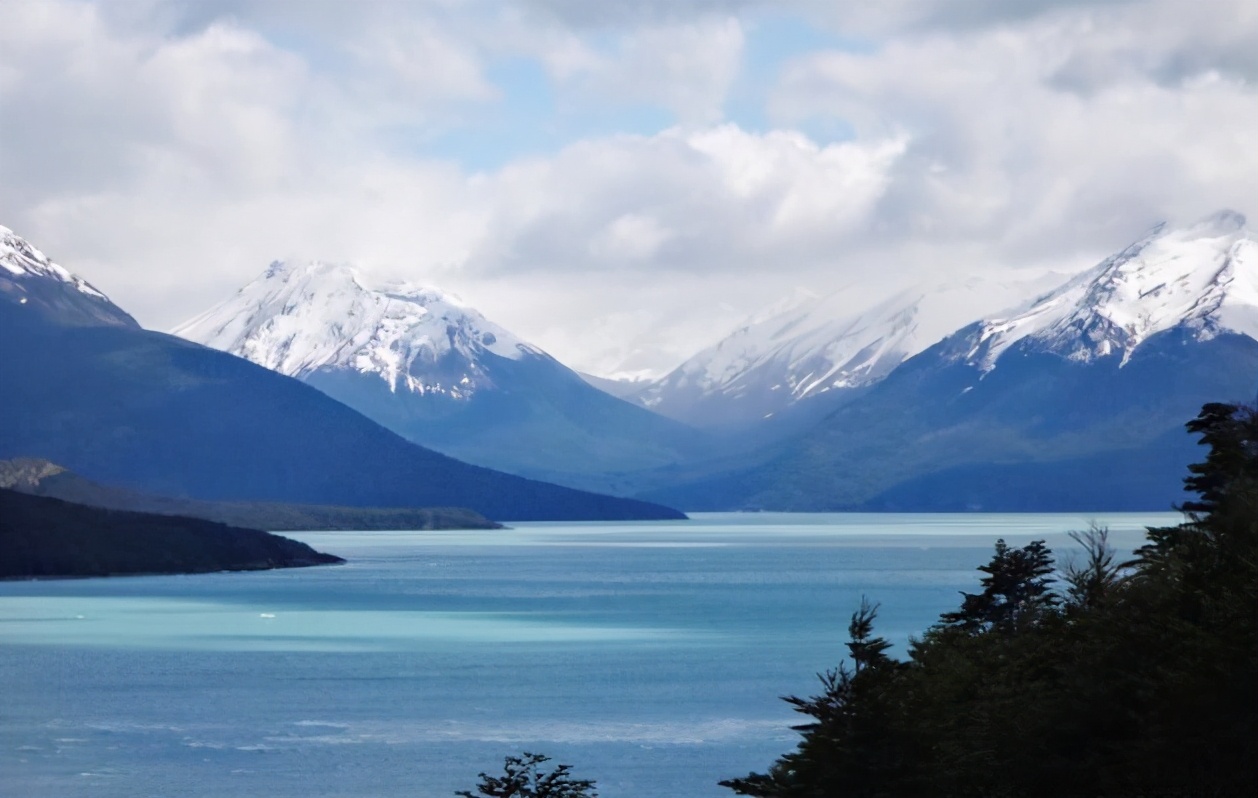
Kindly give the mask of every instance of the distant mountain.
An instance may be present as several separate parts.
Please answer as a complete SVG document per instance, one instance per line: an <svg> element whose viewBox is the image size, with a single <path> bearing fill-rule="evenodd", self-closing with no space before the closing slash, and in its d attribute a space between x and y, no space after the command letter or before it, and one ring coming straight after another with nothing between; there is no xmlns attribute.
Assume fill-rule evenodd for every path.
<svg viewBox="0 0 1258 798"><path fill-rule="evenodd" d="M627 398L668 417L703 426L739 426L761 421L805 405L816 416L851 396L855 390L876 384L908 358L919 353L967 323L1032 299L1060 282L1060 274L1032 279L989 279L973 277L956 282L925 285L898 292L871 307L856 306L845 291L822 297L801 293L762 311L720 342L692 357L672 372Z"/></svg>
<svg viewBox="0 0 1258 798"><path fill-rule="evenodd" d="M1010 314L970 324L909 360L801 435L779 446L767 462L717 475L678 476L672 485L649 494L691 508L967 510L1161 510L1180 497L1184 467L1198 455L1193 441L1181 428L1208 401L1252 401L1258 382L1258 243L1239 214L1223 212L1185 229L1160 228L1098 266Z"/></svg>
<svg viewBox="0 0 1258 798"><path fill-rule="evenodd" d="M174 330L177 335L238 356L310 384L410 440L476 464L584 487L612 488L615 479L604 475L670 465L693 455L707 443L701 433L603 393L538 348L527 343L453 297L435 289L403 285L372 289L351 267L318 263L276 263L228 300Z"/></svg>
<svg viewBox="0 0 1258 798"><path fill-rule="evenodd" d="M257 530L236 528L199 519L100 509L0 488L0 578L35 578L101 576L137 574L181 574L299 567L343 563L342 558L318 552L302 543Z"/></svg>
<svg viewBox="0 0 1258 798"><path fill-rule="evenodd" d="M580 377L589 384L603 392L615 397L623 399L632 397L642 391L650 381L645 379L621 379L598 376L583 372L577 372Z"/></svg>
<svg viewBox="0 0 1258 798"><path fill-rule="evenodd" d="M1203 343L1228 332L1258 340L1258 241L1245 227L1246 218L1233 211L1221 211L1185 229L1170 229L1161 224L1147 236L1010 317L983 322L961 333L953 348L969 345L963 355L958 351L954 357L987 373L996 367L1004 353L1021 344L1024 351L1051 353L1075 362L1088 363L1117 356L1124 366L1141 346L1163 332L1180 329L1188 340Z"/></svg>
<svg viewBox="0 0 1258 798"><path fill-rule="evenodd" d="M412 444L300 382L232 356L175 337L143 330L101 294L62 270L36 274L25 264L46 261L22 241L0 254L0 395L0 458L37 457L57 462L90 480L149 493L214 501L241 501L400 508L462 506L497 520L672 518L681 514L664 507L563 488L468 465Z"/></svg>
<svg viewBox="0 0 1258 798"><path fill-rule="evenodd" d="M199 518L239 527L273 531L493 529L501 526L470 510L459 508L393 508L345 507L257 502L213 502L154 495L96 483L46 460L26 458L0 461L0 487L100 508Z"/></svg>

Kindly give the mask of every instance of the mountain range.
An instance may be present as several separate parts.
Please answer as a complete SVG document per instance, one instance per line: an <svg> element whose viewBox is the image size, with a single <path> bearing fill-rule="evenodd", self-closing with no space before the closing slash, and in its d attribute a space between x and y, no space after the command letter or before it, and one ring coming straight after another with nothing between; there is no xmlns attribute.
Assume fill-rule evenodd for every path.
<svg viewBox="0 0 1258 798"><path fill-rule="evenodd" d="M0 379L18 388L0 395L0 456L43 456L99 483L181 499L377 506L461 505L498 519L667 517L667 505L703 510L1153 510L1171 505L1195 447L1180 427L1207 401L1251 401L1258 386L1258 243L1241 215L1225 210L1187 227L1162 226L1081 274L972 278L905 289L870 306L847 295L800 296L768 309L656 382L619 386L583 376L439 289L400 285L371 286L349 266L277 262L231 298L177 329L192 341L144 330L104 295L11 234L0 237ZM636 497L637 502L563 488L463 463L463 459L521 475Z"/></svg>
<svg viewBox="0 0 1258 798"><path fill-rule="evenodd" d="M615 489L617 474L670 466L699 455L710 443L701 432L601 392L539 348L524 341L454 297L434 288L396 284L373 289L354 268L337 264L277 262L227 300L175 329L175 335L230 353L309 384L408 439L468 462L579 487Z"/></svg>
<svg viewBox="0 0 1258 798"><path fill-rule="evenodd" d="M1252 401L1258 382L1258 243L1240 215L1225 210L1184 229L1160 226L1110 259L1008 312L973 321L899 363L799 434L770 446L759 461L714 472L677 472L649 496L693 508L763 507L776 509L1029 510L1166 509L1180 492L1180 478L1195 449L1181 427L1207 401ZM891 340L895 322L864 336L877 341Z"/></svg>
<svg viewBox="0 0 1258 798"><path fill-rule="evenodd" d="M0 449L0 458L33 457L53 461L91 480L141 492L210 501L237 501L404 508L464 506L496 520L676 518L679 512L650 503L574 490L470 465L415 445L301 382L241 359L173 336L145 330L99 290L76 277L6 228L0 228Z"/></svg>
<svg viewBox="0 0 1258 798"><path fill-rule="evenodd" d="M884 379L895 367L959 328L987 314L1007 309L1059 283L1063 276L1053 273L1023 279L971 277L954 283L938 282L901 290L867 308L857 305L844 290L821 298L803 291L758 313L718 343L703 350L660 379L632 389L625 397L661 414L699 426L736 429L803 408L815 414Z"/></svg>

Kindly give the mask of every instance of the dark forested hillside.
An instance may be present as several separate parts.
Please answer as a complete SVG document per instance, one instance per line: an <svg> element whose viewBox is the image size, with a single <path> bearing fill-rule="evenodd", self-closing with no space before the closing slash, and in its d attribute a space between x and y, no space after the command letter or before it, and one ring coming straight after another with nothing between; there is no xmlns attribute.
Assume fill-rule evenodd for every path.
<svg viewBox="0 0 1258 798"><path fill-rule="evenodd" d="M827 798L838 796L1240 796L1258 794L1258 414L1236 405L1210 404L1188 426L1210 450L1204 461L1192 466L1185 485L1199 498L1185 504L1186 518L1181 526L1150 530L1147 544L1131 562L1120 562L1099 530L1078 535L1087 556L1062 570L1041 542L1014 549L1000 542L982 580L982 592L970 595L911 645L907 660L895 660L874 632L875 606L863 605L852 617L849 646L852 662L824 675L819 696L787 699L809 720L799 727L801 744L762 773L722 782L739 794L769 798Z"/></svg>
<svg viewBox="0 0 1258 798"><path fill-rule="evenodd" d="M256 570L340 563L340 558L316 551L303 543L256 530L238 528L199 519L108 510L0 489L0 578L90 576Z"/></svg>

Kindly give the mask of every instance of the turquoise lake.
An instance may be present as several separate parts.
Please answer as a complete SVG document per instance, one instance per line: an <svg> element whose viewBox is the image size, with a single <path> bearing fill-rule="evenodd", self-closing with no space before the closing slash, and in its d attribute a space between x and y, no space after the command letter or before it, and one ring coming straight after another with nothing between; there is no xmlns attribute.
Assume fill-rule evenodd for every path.
<svg viewBox="0 0 1258 798"><path fill-rule="evenodd" d="M1127 552L1140 544L1145 526L1179 523L1179 514L941 515L702 514L687 522L521 525L498 531L309 533L290 535L350 560L345 566L254 573L0 583L0 796L362 796L430 798L473 787L479 771L497 772L505 755L533 750L574 766L577 777L595 779L602 798L733 796L715 782L764 768L798 739L789 727L800 720L778 696L814 693L816 673L836 665L843 655L847 621L863 595L880 604L878 631L904 649L904 643L958 603L960 590L974 590L997 537L1017 545L1043 538L1063 558L1072 546L1066 534L1095 522L1109 527L1114 547Z"/></svg>

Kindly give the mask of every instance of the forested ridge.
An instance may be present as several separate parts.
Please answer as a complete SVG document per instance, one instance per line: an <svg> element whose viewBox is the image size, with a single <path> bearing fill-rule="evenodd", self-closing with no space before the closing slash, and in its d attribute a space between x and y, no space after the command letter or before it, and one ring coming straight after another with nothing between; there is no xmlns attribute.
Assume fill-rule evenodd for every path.
<svg viewBox="0 0 1258 798"><path fill-rule="evenodd" d="M1258 416L1252 407L1208 403L1187 427L1209 450L1203 462L1192 466L1184 485L1197 497L1181 506L1186 518L1179 526L1149 530L1147 542L1130 561L1117 557L1100 528L1076 534L1085 556L1060 564L1041 541L1017 549L999 541L980 589L911 643L904 661L888 655L889 643L875 634L876 606L865 601L851 618L849 647L851 663L821 675L822 690L814 697L785 699L806 717L798 747L763 772L721 782L738 794L766 798L819 798L897 796L1245 796L1258 794Z"/></svg>
<svg viewBox="0 0 1258 798"><path fill-rule="evenodd" d="M130 574L183 574L299 567L343 563L341 558L317 551L303 543L259 530L234 527L204 519L105 509L0 488L0 579L107 576Z"/></svg>

